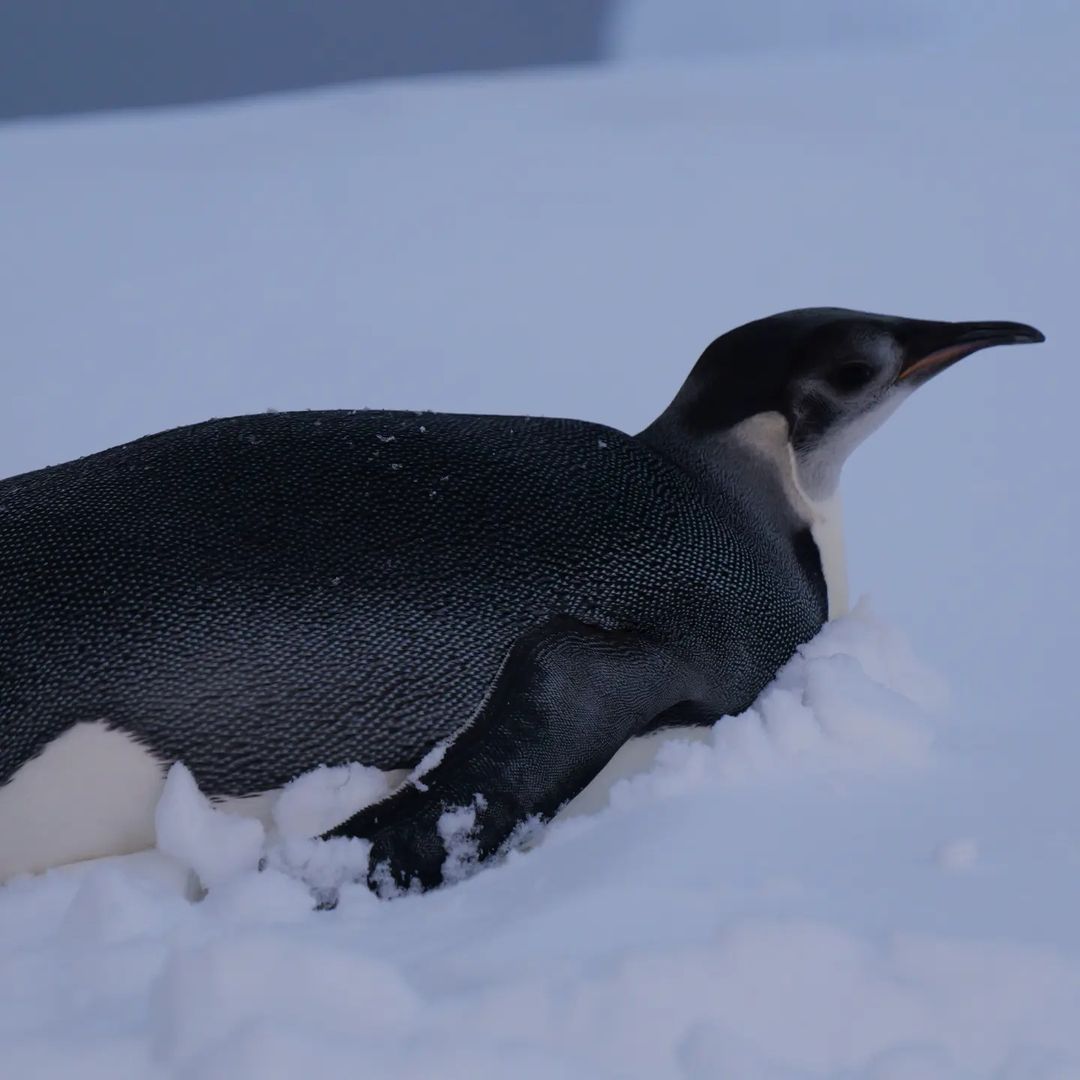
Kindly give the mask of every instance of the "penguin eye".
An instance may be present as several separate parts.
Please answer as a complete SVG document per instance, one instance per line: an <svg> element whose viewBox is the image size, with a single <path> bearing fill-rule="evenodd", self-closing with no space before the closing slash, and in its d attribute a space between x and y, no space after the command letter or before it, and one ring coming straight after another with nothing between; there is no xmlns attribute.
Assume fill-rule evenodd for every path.
<svg viewBox="0 0 1080 1080"><path fill-rule="evenodd" d="M834 368L826 375L826 380L832 388L843 393L852 393L863 388L874 378L875 370L872 366L862 361L848 361Z"/></svg>

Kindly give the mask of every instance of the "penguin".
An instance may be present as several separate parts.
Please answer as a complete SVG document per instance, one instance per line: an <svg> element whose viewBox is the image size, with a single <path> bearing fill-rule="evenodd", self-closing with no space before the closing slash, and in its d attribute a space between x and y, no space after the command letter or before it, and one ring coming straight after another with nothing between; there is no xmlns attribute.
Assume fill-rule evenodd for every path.
<svg viewBox="0 0 1080 1080"><path fill-rule="evenodd" d="M745 324L710 343L667 408L637 435L573 419L353 410L268 413L208 421L145 437L80 459L0 481L0 880L64 863L153 846L153 811L169 764L184 761L205 793L237 812L251 812L283 785L316 766L357 762L412 773L395 791L325 834L369 839L368 883L379 893L435 888L451 875L446 813L457 811L474 862L489 859L578 794L628 739L673 726L708 724L746 709L797 649L846 604L838 486L844 460L913 390L963 357L989 346L1043 341L1038 329L1013 322L941 322L820 307L790 311Z"/></svg>

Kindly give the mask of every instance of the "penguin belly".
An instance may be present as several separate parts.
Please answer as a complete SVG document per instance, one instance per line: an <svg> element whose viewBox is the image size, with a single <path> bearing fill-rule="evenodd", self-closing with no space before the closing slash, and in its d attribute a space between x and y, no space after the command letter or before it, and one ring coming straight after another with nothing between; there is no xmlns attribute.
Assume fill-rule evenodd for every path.
<svg viewBox="0 0 1080 1080"><path fill-rule="evenodd" d="M0 883L21 873L34 873L64 864L107 855L132 853L154 845L154 810L164 782L165 764L128 734L98 721L77 723L49 742L38 755L21 765L0 789Z"/></svg>
<svg viewBox="0 0 1080 1080"><path fill-rule="evenodd" d="M130 854L152 848L155 843L155 811L164 786L168 764L125 732L97 721L78 723L50 741L39 755L22 765L0 789L0 884L22 874L39 873L60 866L103 857ZM226 813L257 819L268 828L273 826L273 808L280 789L239 797L209 795L216 808ZM407 775L404 770L385 771L387 789L394 789Z"/></svg>

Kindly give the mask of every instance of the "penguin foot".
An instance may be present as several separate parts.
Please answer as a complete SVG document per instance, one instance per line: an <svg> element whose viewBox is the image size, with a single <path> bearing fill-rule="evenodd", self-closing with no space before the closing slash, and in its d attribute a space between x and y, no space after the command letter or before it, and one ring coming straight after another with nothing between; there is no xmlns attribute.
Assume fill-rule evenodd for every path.
<svg viewBox="0 0 1080 1080"><path fill-rule="evenodd" d="M480 794L458 800L410 785L325 834L323 840L338 836L362 837L372 842L366 878L369 888L383 899L422 892L471 876L485 859L498 852L516 830L523 815L505 800L490 801Z"/></svg>
<svg viewBox="0 0 1080 1080"><path fill-rule="evenodd" d="M430 813L413 815L382 829L373 835L367 880L369 888L382 898L386 899L414 892L421 892L440 886L444 880L443 865L447 858L447 852L438 831L438 822L442 809L436 806Z"/></svg>
<svg viewBox="0 0 1080 1080"><path fill-rule="evenodd" d="M367 882L380 897L425 890L468 877L479 865L549 820L600 771L626 739L677 704L697 701L702 676L696 667L636 632L605 629L560 616L523 634L512 647L481 712L435 755L436 760L387 798L364 809L324 836L370 839ZM583 687L603 687L585 695Z"/></svg>

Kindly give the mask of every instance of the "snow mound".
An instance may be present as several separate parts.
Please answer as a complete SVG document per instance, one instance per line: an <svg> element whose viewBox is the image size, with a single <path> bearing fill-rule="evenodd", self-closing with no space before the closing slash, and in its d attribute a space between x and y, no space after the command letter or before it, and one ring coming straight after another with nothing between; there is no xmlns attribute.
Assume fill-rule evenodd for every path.
<svg viewBox="0 0 1080 1080"><path fill-rule="evenodd" d="M923 766L930 762L933 737L931 714L942 709L948 698L943 680L917 660L901 634L872 615L867 600L860 600L851 614L827 624L812 641L801 647L751 709L737 717L725 718L713 728L711 761L726 779L738 779L771 771L798 768L878 771L895 767Z"/></svg>
<svg viewBox="0 0 1080 1080"><path fill-rule="evenodd" d="M323 766L299 777L284 788L277 798L272 809L273 822L279 834L285 838L308 838L317 836L344 821L362 808L381 799L394 787L392 775L379 769L358 764L351 764L346 766L332 767Z"/></svg>
<svg viewBox="0 0 1080 1080"><path fill-rule="evenodd" d="M170 768L155 814L155 825L158 849L192 870L206 889L255 869L262 855L265 837L263 825L256 819L226 813L214 807L200 791L190 771L179 761Z"/></svg>
<svg viewBox="0 0 1080 1080"><path fill-rule="evenodd" d="M564 818L598 810L608 798L615 807L628 807L654 798L674 796L709 782L749 783L796 772L880 774L894 769L925 768L933 759L934 719L949 699L945 682L917 659L902 634L875 616L864 597L848 615L828 623L814 639L802 647L747 712L722 719L710 729L677 729L636 740L622 749L591 786L563 811Z"/></svg>

